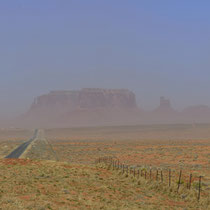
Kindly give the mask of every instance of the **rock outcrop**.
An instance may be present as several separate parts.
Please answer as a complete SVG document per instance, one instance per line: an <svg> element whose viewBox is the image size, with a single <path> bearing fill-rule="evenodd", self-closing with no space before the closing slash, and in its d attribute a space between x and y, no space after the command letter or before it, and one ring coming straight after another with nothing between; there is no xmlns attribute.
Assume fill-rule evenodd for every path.
<svg viewBox="0 0 210 210"><path fill-rule="evenodd" d="M71 91L52 91L48 94L43 95L36 98L30 109L24 117L24 121L29 123L34 122L39 125L52 124L52 121L57 122L56 124L62 124L62 126L76 125L84 125L92 123L91 125L103 124L106 120L107 124L110 120L113 122L118 122L121 120L129 120L130 113L136 112L138 110L136 102L135 94L127 89L105 89L89 88L85 88L81 90Z"/></svg>
<svg viewBox="0 0 210 210"><path fill-rule="evenodd" d="M160 104L153 112L153 114L169 115L172 115L176 113L176 112L171 105L171 103L169 99L166 99L166 98L162 96L161 98L160 96Z"/></svg>
<svg viewBox="0 0 210 210"><path fill-rule="evenodd" d="M160 103L158 107L152 111L147 113L146 118L145 116L144 121L150 124L159 124L159 123L163 124L174 123L178 121L179 119L179 114L172 106L170 100L162 96L161 98L160 96Z"/></svg>
<svg viewBox="0 0 210 210"><path fill-rule="evenodd" d="M37 97L31 107L30 112L32 112L35 110L46 109L54 109L57 111L71 111L80 108L84 109L107 108L113 108L132 109L137 107L134 93L128 90L117 90L97 89L85 88L78 91L53 91L48 94Z"/></svg>
<svg viewBox="0 0 210 210"><path fill-rule="evenodd" d="M19 126L28 127L70 127L93 126L131 125L144 124L152 124L191 123L195 123L210 122L210 108L207 106L192 106L180 111L175 110L171 104L170 100L163 97L161 97L159 106L153 111L143 111L138 108L136 101L135 94L129 90L123 89L97 89L85 88L85 89L73 91L52 91L48 94L37 97L28 112L18 119L16 124Z"/></svg>

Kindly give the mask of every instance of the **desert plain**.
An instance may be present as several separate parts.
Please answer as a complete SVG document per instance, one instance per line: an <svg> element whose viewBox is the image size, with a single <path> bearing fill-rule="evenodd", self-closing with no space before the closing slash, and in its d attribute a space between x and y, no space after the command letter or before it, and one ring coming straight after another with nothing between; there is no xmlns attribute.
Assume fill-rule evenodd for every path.
<svg viewBox="0 0 210 210"><path fill-rule="evenodd" d="M14 149L33 135L33 130L15 129L0 129L0 181L1 185L0 196L0 204L2 209L117 209L208 209L210 205L210 124L177 124L173 125L149 125L70 128L45 129L45 141L39 139L30 146L21 159L3 159ZM111 163L95 163L98 158L110 157L129 167L128 173L120 168L113 168ZM202 179L200 197L198 202L199 182L200 175ZM188 189L190 174L192 174L191 189ZM169 170L171 170L171 184L169 187ZM182 171L180 183L179 182L180 169ZM177 191L178 182L180 184L179 191ZM139 170L141 174L137 176Z"/></svg>

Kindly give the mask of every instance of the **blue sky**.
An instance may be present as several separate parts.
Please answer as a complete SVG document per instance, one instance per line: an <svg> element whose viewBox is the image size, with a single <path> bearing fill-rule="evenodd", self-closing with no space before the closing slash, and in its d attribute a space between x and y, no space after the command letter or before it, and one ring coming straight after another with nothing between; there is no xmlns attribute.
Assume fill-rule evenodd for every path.
<svg viewBox="0 0 210 210"><path fill-rule="evenodd" d="M27 110L35 96L57 89L79 89L85 87L118 88L127 88L132 90L136 93L139 106L146 109L151 109L158 105L159 96L164 95L170 98L177 109L181 109L189 105L200 104L210 105L210 11L210 0L178 0L174 1L164 0L87 0L0 0L0 91L1 103L0 116L11 116L19 114Z"/></svg>

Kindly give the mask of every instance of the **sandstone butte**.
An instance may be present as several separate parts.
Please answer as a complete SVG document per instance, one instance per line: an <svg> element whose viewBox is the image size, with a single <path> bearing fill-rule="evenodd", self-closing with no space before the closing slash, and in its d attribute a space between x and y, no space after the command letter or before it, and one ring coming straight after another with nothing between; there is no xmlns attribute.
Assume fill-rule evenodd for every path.
<svg viewBox="0 0 210 210"><path fill-rule="evenodd" d="M160 105L152 111L144 111L137 106L135 94L131 91L126 89L111 89L89 88L83 88L85 89L70 91L51 91L50 93L42 95L36 98L35 99L28 112L21 116L16 122L17 126L40 127L55 127L100 126L125 125L148 124L153 124L160 123L164 124L171 123L195 123L210 122L210 108L206 106L192 106L178 112L171 105L171 101L162 97L160 99Z"/></svg>
<svg viewBox="0 0 210 210"><path fill-rule="evenodd" d="M110 89L88 88L84 88L84 89L72 91L52 91L47 94L36 97L28 112L22 116L22 119L18 122L23 122L24 125L39 126L84 126L91 125L89 126L120 124L123 122L130 123L137 116L140 111L137 105L136 100L135 94L131 91L126 89Z"/></svg>

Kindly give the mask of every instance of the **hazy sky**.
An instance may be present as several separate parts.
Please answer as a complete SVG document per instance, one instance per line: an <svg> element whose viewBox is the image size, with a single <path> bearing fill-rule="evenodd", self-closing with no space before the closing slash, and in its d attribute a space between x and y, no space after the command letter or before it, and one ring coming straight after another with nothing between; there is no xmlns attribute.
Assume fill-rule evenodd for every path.
<svg viewBox="0 0 210 210"><path fill-rule="evenodd" d="M28 109L34 97L52 90L63 89L79 89L83 87L126 88L133 90L136 94L140 106L146 109L151 109L158 105L159 95L170 97L175 107L180 109L191 104L203 104L210 105L210 0L204 0L118 0L0 0L0 7L0 106L0 116L12 116L23 112Z"/></svg>

